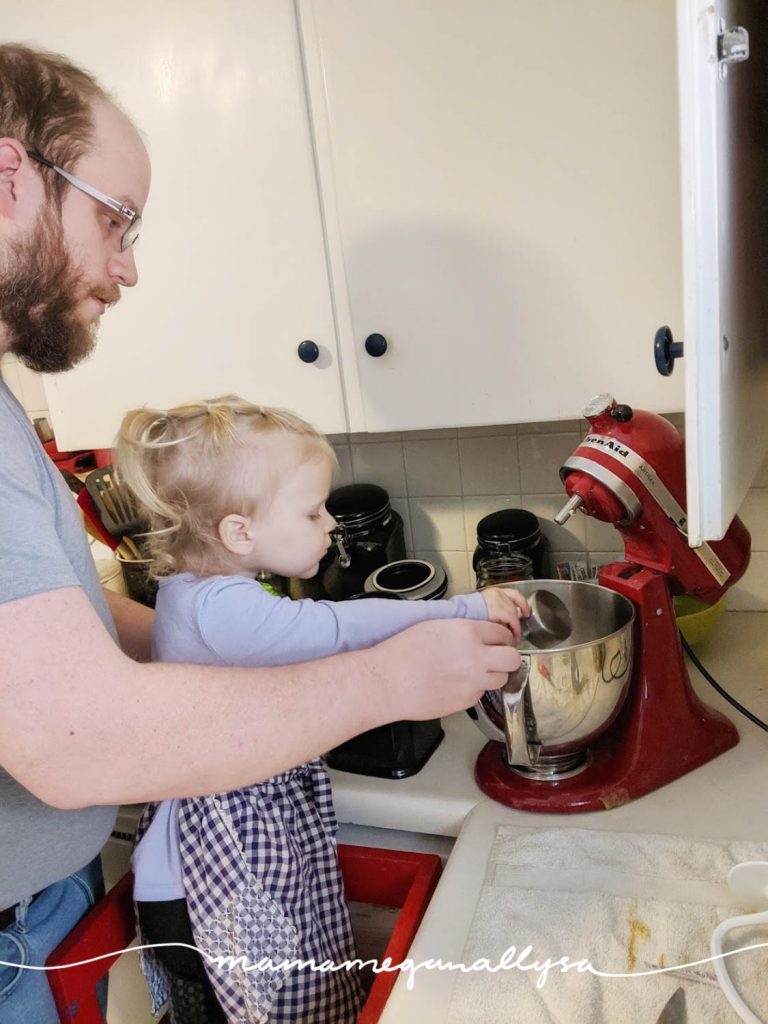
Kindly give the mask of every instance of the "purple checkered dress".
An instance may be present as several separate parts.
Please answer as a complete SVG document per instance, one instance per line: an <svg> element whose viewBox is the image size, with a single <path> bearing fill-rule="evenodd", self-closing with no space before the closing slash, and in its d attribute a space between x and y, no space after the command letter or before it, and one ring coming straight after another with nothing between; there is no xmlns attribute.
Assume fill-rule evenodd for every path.
<svg viewBox="0 0 768 1024"><path fill-rule="evenodd" d="M336 852L336 822L329 777L320 758L247 789L181 801L179 818L181 859L188 906L197 948L213 956L245 957L250 965L268 957L274 964L293 959L340 963L355 958L354 942ZM356 971L319 972L306 968L281 971L218 968L204 959L205 967L230 1024L353 1024L364 1000ZM143 955L143 968L157 1009L168 997L168 986L161 968L150 951ZM136 838L140 840L151 820L156 805L150 804L145 811Z"/></svg>

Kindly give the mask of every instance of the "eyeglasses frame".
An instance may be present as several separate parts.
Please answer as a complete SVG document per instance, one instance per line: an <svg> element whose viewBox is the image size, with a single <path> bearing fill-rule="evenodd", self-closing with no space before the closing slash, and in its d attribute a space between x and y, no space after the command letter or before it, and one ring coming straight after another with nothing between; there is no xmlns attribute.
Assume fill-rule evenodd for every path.
<svg viewBox="0 0 768 1024"><path fill-rule="evenodd" d="M96 200L126 219L130 223L121 237L121 250L125 251L133 246L137 240L142 221L141 216L135 211L121 202L107 195L88 183L60 167L53 162L36 151L27 149L26 152L29 158L53 170L62 177L72 186Z"/></svg>

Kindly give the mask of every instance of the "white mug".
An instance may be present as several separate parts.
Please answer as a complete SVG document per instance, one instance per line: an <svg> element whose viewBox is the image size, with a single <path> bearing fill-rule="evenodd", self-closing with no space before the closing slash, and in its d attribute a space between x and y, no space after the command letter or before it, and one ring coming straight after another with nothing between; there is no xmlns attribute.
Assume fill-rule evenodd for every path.
<svg viewBox="0 0 768 1024"><path fill-rule="evenodd" d="M734 916L723 921L712 933L710 944L714 962L714 969L721 988L730 1004L745 1024L766 1024L766 1020L756 1015L745 1003L736 989L729 975L723 951L723 943L726 935L735 929L763 924L768 924L768 910ZM754 861L735 865L729 873L728 881L731 891L746 905L768 905L768 862Z"/></svg>

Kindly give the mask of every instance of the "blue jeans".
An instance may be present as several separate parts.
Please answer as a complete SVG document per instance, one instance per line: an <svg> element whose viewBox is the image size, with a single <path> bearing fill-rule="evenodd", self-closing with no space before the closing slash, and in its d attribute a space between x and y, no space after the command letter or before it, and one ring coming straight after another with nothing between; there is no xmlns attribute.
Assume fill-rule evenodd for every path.
<svg viewBox="0 0 768 1024"><path fill-rule="evenodd" d="M104 888L100 857L96 858L81 870L43 890L32 903L22 901L17 910L16 921L0 933L0 961L21 965L44 965L46 959L104 892ZM46 972L29 970L19 967L0 966L0 1022L6 1024L59 1024L59 1018L48 983ZM105 978L100 985L100 999L104 1010L106 1006L106 983Z"/></svg>

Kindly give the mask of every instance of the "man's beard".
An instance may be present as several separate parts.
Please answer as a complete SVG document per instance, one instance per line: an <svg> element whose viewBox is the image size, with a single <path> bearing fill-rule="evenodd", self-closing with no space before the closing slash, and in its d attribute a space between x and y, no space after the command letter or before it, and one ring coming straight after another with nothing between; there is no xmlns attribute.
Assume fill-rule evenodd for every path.
<svg viewBox="0 0 768 1024"><path fill-rule="evenodd" d="M89 292L83 273L76 268L65 244L60 220L54 210L44 210L27 238L9 243L0 271L0 326L5 328L12 352L28 367L38 372L53 373L70 369L89 355L95 345L97 325L81 323L76 317L77 306ZM110 301L118 301L119 289L111 283L101 294Z"/></svg>

